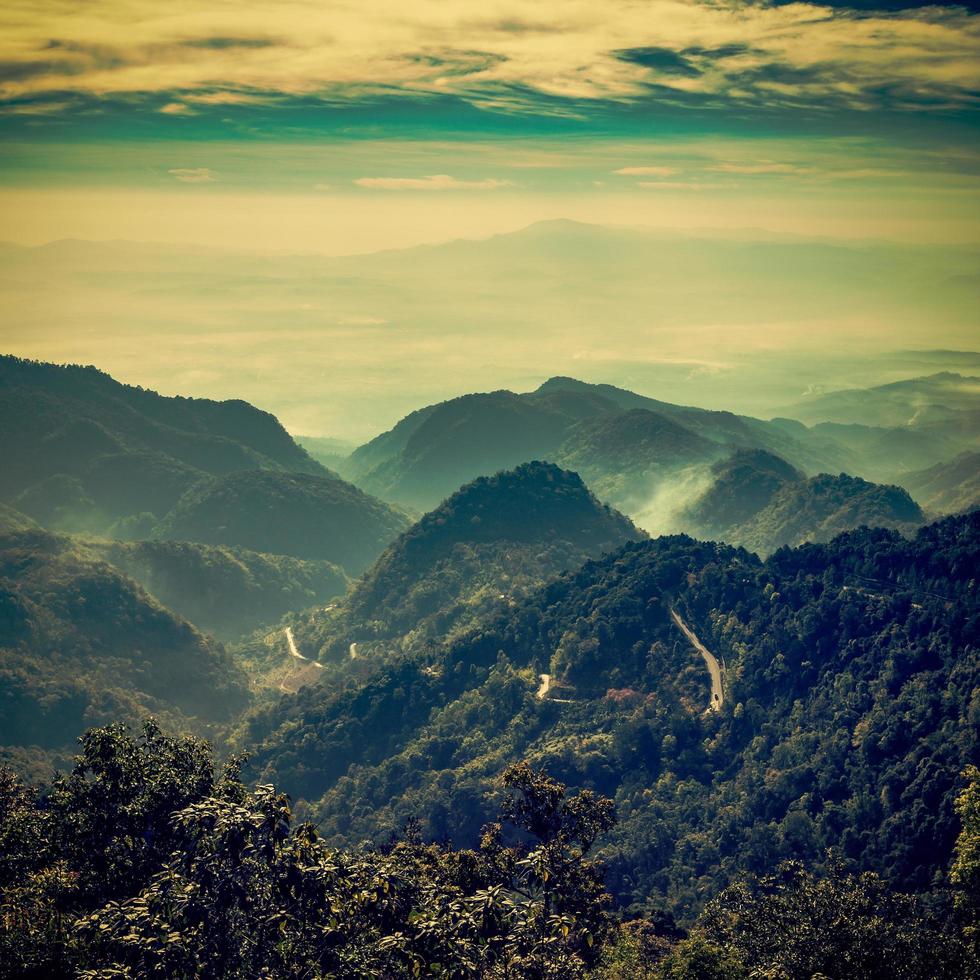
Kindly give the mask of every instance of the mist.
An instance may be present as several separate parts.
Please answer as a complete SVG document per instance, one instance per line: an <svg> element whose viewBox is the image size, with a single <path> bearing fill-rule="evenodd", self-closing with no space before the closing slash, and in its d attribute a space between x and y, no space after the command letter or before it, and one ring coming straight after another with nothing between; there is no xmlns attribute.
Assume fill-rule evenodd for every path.
<svg viewBox="0 0 980 980"><path fill-rule="evenodd" d="M292 433L363 442L421 405L478 390L530 390L555 373L619 385L671 401L768 417L812 392L879 383L940 370L976 371L977 355L955 353L973 346L978 248L832 242L792 238L712 238L560 221L535 225L515 234L343 258L251 255L215 249L70 241L34 248L5 246L0 252L4 347L11 354L61 362L94 363L121 380L170 394L245 399L277 415Z"/></svg>
<svg viewBox="0 0 980 980"><path fill-rule="evenodd" d="M691 528L685 518L685 512L712 486L713 476L710 463L692 465L673 472L654 488L646 502L630 515L636 524L653 536L689 532Z"/></svg>

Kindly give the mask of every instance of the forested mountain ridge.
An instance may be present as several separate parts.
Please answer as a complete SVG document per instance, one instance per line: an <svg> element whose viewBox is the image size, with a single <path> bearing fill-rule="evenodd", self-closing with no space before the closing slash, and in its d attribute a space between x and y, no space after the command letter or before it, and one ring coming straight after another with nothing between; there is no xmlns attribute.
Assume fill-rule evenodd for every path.
<svg viewBox="0 0 980 980"><path fill-rule="evenodd" d="M50 527L101 531L148 513L159 519L193 483L206 476L256 468L321 475L325 470L294 442L275 417L244 402L164 397L151 391L124 385L92 367L59 366L0 355L0 453L6 462L0 474L0 497Z"/></svg>
<svg viewBox="0 0 980 980"><path fill-rule="evenodd" d="M711 467L712 481L708 489L688 505L682 517L705 536L711 539L729 540L728 535L742 524L752 519L770 503L776 492L787 484L804 480L805 475L779 456L760 450L741 450Z"/></svg>
<svg viewBox="0 0 980 980"><path fill-rule="evenodd" d="M203 730L211 722L227 722L248 703L248 681L221 645L166 608L134 582L72 538L36 529L0 534L0 672L3 676L0 744L68 753L74 740L91 724L116 720L134 721L152 712L174 724Z"/></svg>
<svg viewBox="0 0 980 980"><path fill-rule="evenodd" d="M311 687L252 717L246 730L259 771L294 787L336 841L382 836L413 815L432 836L469 841L486 817L482 802L491 774L509 759L527 758L569 782L614 796L621 821L608 850L612 889L622 903L661 901L684 919L737 873L767 869L786 856L820 866L826 847L836 848L853 868L878 871L895 886L926 892L948 865L958 824L952 809L961 769L978 758L980 613L974 576L980 554L980 516L975 514L925 527L910 541L890 531L852 531L827 544L780 550L764 563L743 551L678 537L632 544L559 579L422 657L394 663L361 685L337 692ZM723 710L708 713L708 677L702 659L672 622L675 609L725 666ZM559 683L558 700L537 696L542 671Z"/></svg>
<svg viewBox="0 0 980 980"><path fill-rule="evenodd" d="M428 510L465 481L534 459L544 459L570 469L581 468L592 486L608 481L608 503L625 509L677 466L719 458L739 448L759 448L778 453L811 472L856 462L848 450L796 423L767 422L730 413L674 405L611 386L589 384L569 378L552 378L534 391L522 394L505 391L467 395L419 410L353 453L344 472L378 496ZM603 443L610 438L625 450L617 456L604 449Z"/></svg>
<svg viewBox="0 0 980 980"><path fill-rule="evenodd" d="M374 641L394 642L395 648L420 648L479 618L502 602L510 602L561 572L646 535L622 515L597 501L578 476L549 463L533 462L467 484L398 537L337 607L300 621L295 628L302 647L322 659L346 658L350 642L357 642L363 655Z"/></svg>
<svg viewBox="0 0 980 980"><path fill-rule="evenodd" d="M152 531L158 539L195 541L208 544L236 546L262 552L336 563L353 575L362 572L411 521L404 512L374 498L332 473L286 473L263 470L244 470L200 481L192 486Z"/></svg>
<svg viewBox="0 0 980 980"><path fill-rule="evenodd" d="M765 555L784 545L796 546L806 542L825 542L845 531L858 527L889 528L909 533L924 523L925 517L919 505L901 487L876 484L845 474L821 474L807 480L787 483L776 492L765 507L743 524L728 540Z"/></svg>
<svg viewBox="0 0 980 980"><path fill-rule="evenodd" d="M676 522L690 533L735 544L764 555L786 545L795 546L807 542L825 542L845 531L863 526L892 528L910 534L927 520L922 510L902 487L876 484L843 473L836 476L824 473L809 478L776 455L758 450L742 450L711 468L711 484L681 512Z"/></svg>

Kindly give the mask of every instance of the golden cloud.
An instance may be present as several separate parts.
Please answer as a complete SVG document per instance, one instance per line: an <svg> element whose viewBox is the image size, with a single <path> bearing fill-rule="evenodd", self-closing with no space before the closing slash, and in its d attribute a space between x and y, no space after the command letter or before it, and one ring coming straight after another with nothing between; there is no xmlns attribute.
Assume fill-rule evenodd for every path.
<svg viewBox="0 0 980 980"><path fill-rule="evenodd" d="M389 0L248 2L199 4L196 0L177 0L162 7L147 0L108 0L95 4L66 4L61 0L22 0L7 5L0 54L4 69L0 95L9 99L54 92L112 93L176 93L200 103L247 100L255 93L314 94L333 99L354 99L381 92L415 94L448 93L497 111L563 111L545 101L623 101L708 96L776 105L833 100L854 108L870 108L886 98L892 103L965 104L975 86L980 40L980 20L961 8L922 8L886 14L860 14L804 2L778 6L679 0L606 0L544 0L536 4L533 24L525 20L526 4L505 0L417 0L392 16Z"/></svg>

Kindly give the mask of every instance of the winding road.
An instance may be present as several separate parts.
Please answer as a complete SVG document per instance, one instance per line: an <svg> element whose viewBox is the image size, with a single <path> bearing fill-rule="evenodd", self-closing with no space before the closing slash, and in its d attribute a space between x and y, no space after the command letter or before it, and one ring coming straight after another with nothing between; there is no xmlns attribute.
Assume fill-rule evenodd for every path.
<svg viewBox="0 0 980 980"><path fill-rule="evenodd" d="M306 662L309 659L298 651L292 629L291 627L286 627L284 632L287 640L290 655L295 658Z"/></svg>
<svg viewBox="0 0 980 980"><path fill-rule="evenodd" d="M708 650L675 610L671 609L671 617L677 626L689 641L701 654L708 668L711 681L711 699L707 711L720 711L724 701L722 685L722 669L716 657Z"/></svg>
<svg viewBox="0 0 980 980"><path fill-rule="evenodd" d="M323 665L316 661L305 656L300 653L296 644L293 632L291 627L286 627L284 631L287 640L290 656L294 658L311 664L318 668L323 669Z"/></svg>
<svg viewBox="0 0 980 980"><path fill-rule="evenodd" d="M551 679L551 675L543 673L538 675L541 682L537 690L536 696L540 701L546 698L553 703L568 704L574 703L573 699L568 699L548 697L552 687Z"/></svg>

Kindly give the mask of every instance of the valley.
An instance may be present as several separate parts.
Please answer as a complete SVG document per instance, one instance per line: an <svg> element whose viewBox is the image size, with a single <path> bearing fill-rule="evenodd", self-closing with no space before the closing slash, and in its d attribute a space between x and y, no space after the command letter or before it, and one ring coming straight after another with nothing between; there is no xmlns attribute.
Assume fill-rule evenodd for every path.
<svg viewBox="0 0 980 980"><path fill-rule="evenodd" d="M250 786L278 785L332 847L393 839L408 825L424 839L463 850L479 840L505 769L526 764L577 791L607 796L617 817L595 846L617 916L660 916L685 930L704 920L716 897L785 860L801 860L816 874L831 874L829 854L903 892L946 901L937 883L954 858L962 774L978 755L975 700L980 678L976 582L980 535L966 430L950 422L950 460L907 481L930 495L923 506L906 489L842 471L864 464L856 443L822 427L675 405L621 389L557 377L528 394L473 395L421 409L326 470L294 444L276 422L241 405L234 430L213 428L229 409L137 394L97 373L6 360L0 371L0 408L27 384L54 406L71 394L71 418L53 411L29 449L15 424L4 427L8 459L0 518L0 669L5 681L0 761L43 785L70 760L75 740L94 724L156 718L169 729L210 738L220 758L248 757L242 776ZM119 454L148 487L162 465L187 482L159 497L125 496L98 476ZM871 396L841 402L894 419Z"/></svg>
<svg viewBox="0 0 980 980"><path fill-rule="evenodd" d="M980 0L740 0L196 2L22 0L0 6L0 765L0 980L978 980L980 976L980 348Z"/></svg>

